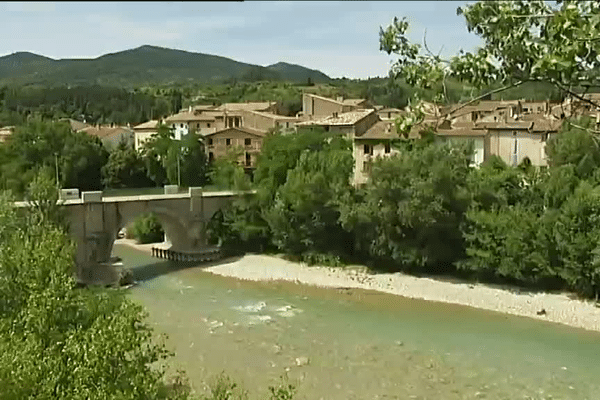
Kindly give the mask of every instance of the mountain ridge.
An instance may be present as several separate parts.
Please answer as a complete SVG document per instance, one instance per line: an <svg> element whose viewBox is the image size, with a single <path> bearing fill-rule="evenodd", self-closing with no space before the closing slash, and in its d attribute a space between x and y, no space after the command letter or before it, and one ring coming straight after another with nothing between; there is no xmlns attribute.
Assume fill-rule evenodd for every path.
<svg viewBox="0 0 600 400"><path fill-rule="evenodd" d="M204 83L221 83L231 81L280 80L296 82L307 82L309 78L313 82L328 82L333 80L321 71L307 68L300 65L281 62L268 66L263 66L237 61L227 57L150 45L143 45L135 48L104 54L94 58L72 58L54 59L46 56L24 51L14 53L0 57L0 84L57 86L68 85L138 86L148 84L164 84L193 82Z"/></svg>

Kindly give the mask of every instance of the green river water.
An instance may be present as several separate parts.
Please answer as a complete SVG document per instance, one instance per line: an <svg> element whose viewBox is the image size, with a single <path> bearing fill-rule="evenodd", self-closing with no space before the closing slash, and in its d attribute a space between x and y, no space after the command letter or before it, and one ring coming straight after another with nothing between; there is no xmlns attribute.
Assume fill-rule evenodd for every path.
<svg viewBox="0 0 600 400"><path fill-rule="evenodd" d="M158 261L146 254L125 246L115 246L114 254L122 257L125 266L133 269L138 285L130 290L130 295L145 306L157 331L168 335L168 347L175 352L174 364L184 369L196 390L203 391L202 383L223 370L250 392L252 399L265 398L268 388L287 368L289 377L298 383L300 399L600 399L600 334L546 322L459 306L409 299L371 291L324 289L290 283L270 283L250 282L216 276L204 271L201 267L183 268L174 263Z"/></svg>

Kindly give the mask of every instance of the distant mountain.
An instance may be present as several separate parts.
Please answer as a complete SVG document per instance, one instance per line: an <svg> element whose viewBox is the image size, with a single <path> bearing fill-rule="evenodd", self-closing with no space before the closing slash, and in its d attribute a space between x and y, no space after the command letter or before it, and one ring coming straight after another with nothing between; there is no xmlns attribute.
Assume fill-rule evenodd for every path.
<svg viewBox="0 0 600 400"><path fill-rule="evenodd" d="M267 68L278 73L282 76L286 76L288 80L299 82L306 82L310 78L312 82L317 83L329 82L332 79L326 75L322 72L317 70L309 69L298 65L281 62L268 66Z"/></svg>
<svg viewBox="0 0 600 400"><path fill-rule="evenodd" d="M258 80L282 80L296 82L306 82L309 76L314 83L329 82L331 78L319 71L309 69L298 65L279 63L266 67L240 62L220 56L176 50L154 46L145 45L134 49L108 54L92 59L65 59L57 60L27 52L19 52L0 58L0 84L39 85L49 86L80 85L123 86L128 87L149 84L183 83L187 82L216 83L232 79L249 81Z"/></svg>

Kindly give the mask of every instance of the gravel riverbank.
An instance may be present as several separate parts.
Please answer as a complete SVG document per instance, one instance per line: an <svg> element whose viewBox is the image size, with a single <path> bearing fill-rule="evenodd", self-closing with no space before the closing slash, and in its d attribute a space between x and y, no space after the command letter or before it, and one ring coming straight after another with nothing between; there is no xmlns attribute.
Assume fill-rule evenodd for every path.
<svg viewBox="0 0 600 400"><path fill-rule="evenodd" d="M457 304L560 323L589 330L600 331L600 308L593 302L572 299L566 294L529 292L515 288L459 281L442 280L424 277L416 277L400 273L370 273L366 267L354 266L343 268L308 266L302 263L292 262L279 257L251 254L235 260L224 260L218 264L208 266L205 270L215 274L246 280L260 281L279 280L331 288L354 288L372 290L418 299ZM162 244L137 245L133 240L121 239L115 243L132 246L143 251L150 252L152 247L158 247Z"/></svg>

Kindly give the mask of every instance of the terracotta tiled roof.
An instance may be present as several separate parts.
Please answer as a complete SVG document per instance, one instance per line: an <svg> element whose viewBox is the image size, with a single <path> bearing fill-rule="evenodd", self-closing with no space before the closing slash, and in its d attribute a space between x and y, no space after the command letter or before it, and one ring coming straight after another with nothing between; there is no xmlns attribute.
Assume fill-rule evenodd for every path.
<svg viewBox="0 0 600 400"><path fill-rule="evenodd" d="M245 127L229 127L210 133L204 134L203 136L207 137L209 136L213 136L217 134L223 133L230 130L235 130L256 136L262 137L266 136L266 132L259 130L249 128Z"/></svg>
<svg viewBox="0 0 600 400"><path fill-rule="evenodd" d="M226 111L239 111L243 110L254 111L258 111L265 110L272 106L278 104L275 102L249 102L247 103L225 103L215 108L215 110Z"/></svg>
<svg viewBox="0 0 600 400"><path fill-rule="evenodd" d="M157 120L151 120L140 124L133 127L134 131L135 130L156 129L158 127L159 123L159 121Z"/></svg>
<svg viewBox="0 0 600 400"><path fill-rule="evenodd" d="M376 123L363 134L354 138L358 140L363 139L397 139L401 137L397 132L394 122L390 121L379 121Z"/></svg>
<svg viewBox="0 0 600 400"><path fill-rule="evenodd" d="M280 115L267 112L255 111L251 110L249 111L244 111L246 112L266 117L270 118L274 120L300 121L300 118Z"/></svg>
<svg viewBox="0 0 600 400"><path fill-rule="evenodd" d="M336 116L330 116L320 119L301 122L295 125L300 126L321 125L325 126L342 125L353 125L355 124L370 114L376 111L373 109L366 109L364 110L359 110L341 113Z"/></svg>
<svg viewBox="0 0 600 400"><path fill-rule="evenodd" d="M214 120L214 117L210 115L207 115L204 113L197 115L188 111L184 111L169 117L164 121L169 122L177 122L200 121L210 121Z"/></svg>
<svg viewBox="0 0 600 400"><path fill-rule="evenodd" d="M98 127L94 126L89 127L81 130L92 136L96 136L102 139L106 138L126 132L133 133L129 128L120 126L112 127L102 126Z"/></svg>

